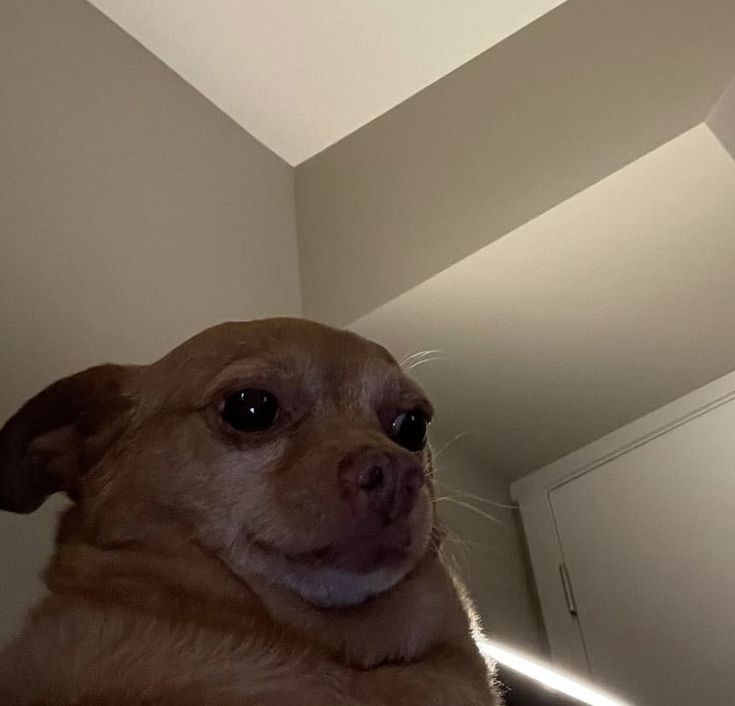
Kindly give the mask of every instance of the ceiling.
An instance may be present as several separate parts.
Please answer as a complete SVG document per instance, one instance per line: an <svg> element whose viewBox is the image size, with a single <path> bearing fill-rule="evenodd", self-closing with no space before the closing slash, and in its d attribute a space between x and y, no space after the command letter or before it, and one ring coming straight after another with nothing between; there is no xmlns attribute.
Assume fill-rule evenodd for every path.
<svg viewBox="0 0 735 706"><path fill-rule="evenodd" d="M695 128L674 130L653 150L627 150L623 168L614 167L517 222L498 239L473 246L471 255L416 282L406 282L401 294L354 322L350 328L385 345L399 357L425 350L440 351L412 371L433 397L439 412L433 435L438 446L451 441L493 475L515 480L735 368L735 161L727 150L735 151L735 83L711 112L706 125L698 90L709 85L703 76L682 81L675 63L653 69L656 81L674 87L667 101L653 96L650 125L661 124L688 106L681 96L698 95ZM91 0L97 6L263 143L294 165L304 161L560 4L559 0L471 0L459 4L379 0L363 3L231 0ZM619 105L601 106L598 88L630 103L649 96L640 71L612 57L607 75L588 61L589 83L575 81L561 101L589 116L590 134L599 136L607 112L612 112L611 133L636 144L637 133L653 134L641 120L626 119ZM391 113L394 122L403 116L414 136L422 114L431 126L442 84L461 103L467 92L457 72ZM349 145L362 135L372 149L392 154L374 135L378 121L300 169L302 175L332 155L338 180L350 173L366 174L349 160ZM552 17L551 30L563 29L568 15L579 13L595 27L601 18L583 2L570 3L514 37L537 36ZM528 151L528 166L538 183L541 166L559 170L552 182L568 180L570 169L564 159L535 148ZM609 153L572 138L564 150L577 166L609 157ZM556 133L554 120L530 124L528 114L521 122L539 143ZM712 56L698 50L696 71L713 70L730 59L713 50ZM634 38L627 15L610 30L613 43ZM706 25L709 15L692 2L677 2L682 17L693 15ZM557 80L554 93L529 88L540 101L551 101L561 89ZM498 192L522 179L509 180L501 159ZM368 183L384 184L380 175L400 173L400 164L370 177ZM421 228L421 249L433 252L442 242L428 242ZM533 65L533 54L522 41L524 62ZM519 113L510 102L508 119L514 124ZM461 135L475 133L452 121ZM359 178L356 199L366 197ZM473 61L475 73L487 68ZM488 217L477 224L487 230ZM615 71L622 73L619 91ZM513 155L520 153L517 135ZM713 0L710 10L724 4Z"/></svg>
<svg viewBox="0 0 735 706"><path fill-rule="evenodd" d="M559 5L563 0L465 0L461 3L416 0L209 0L90 0L97 7L254 136L292 165L301 163Z"/></svg>
<svg viewBox="0 0 735 706"><path fill-rule="evenodd" d="M703 121L735 75L735 0L569 0L296 169L297 214L302 298L305 315L343 326L381 305Z"/></svg>
<svg viewBox="0 0 735 706"><path fill-rule="evenodd" d="M431 394L438 412L436 427L438 447L462 433L459 445L489 471L514 479L541 467L735 368L735 162L707 125L701 124L353 323L351 329L386 345L399 357L425 350L439 350L412 372Z"/></svg>

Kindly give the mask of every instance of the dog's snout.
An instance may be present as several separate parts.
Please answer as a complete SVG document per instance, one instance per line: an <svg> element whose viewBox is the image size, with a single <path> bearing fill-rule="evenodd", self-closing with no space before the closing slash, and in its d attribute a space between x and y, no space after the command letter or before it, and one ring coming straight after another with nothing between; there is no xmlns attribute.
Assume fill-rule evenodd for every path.
<svg viewBox="0 0 735 706"><path fill-rule="evenodd" d="M368 450L356 455L349 454L340 465L343 473L342 479L346 486L349 498L356 504L358 511L366 511L389 521L408 515L415 504L418 493L424 482L423 468L415 459L383 451L372 451Z"/></svg>

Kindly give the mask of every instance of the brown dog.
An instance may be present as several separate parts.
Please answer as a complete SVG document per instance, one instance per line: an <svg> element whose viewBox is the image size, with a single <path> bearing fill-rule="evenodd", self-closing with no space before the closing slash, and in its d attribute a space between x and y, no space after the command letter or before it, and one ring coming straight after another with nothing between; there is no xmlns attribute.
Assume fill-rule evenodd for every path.
<svg viewBox="0 0 735 706"><path fill-rule="evenodd" d="M439 531L433 507L430 458L424 443L431 405L383 348L350 334L296 319L223 324L200 334L151 366L100 366L59 381L28 402L0 431L0 508L30 513L51 493L64 490L75 502L61 519L56 552L45 577L51 594L31 615L23 632L0 656L0 697L8 704L411 704L495 704L490 676L474 642L470 614L439 556Z"/></svg>

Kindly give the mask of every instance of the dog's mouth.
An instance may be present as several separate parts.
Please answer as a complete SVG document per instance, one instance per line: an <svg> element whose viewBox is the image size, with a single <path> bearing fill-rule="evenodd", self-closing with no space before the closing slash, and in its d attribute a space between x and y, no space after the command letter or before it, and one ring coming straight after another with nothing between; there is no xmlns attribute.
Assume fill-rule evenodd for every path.
<svg viewBox="0 0 735 706"><path fill-rule="evenodd" d="M325 564L357 574L366 574L381 569L391 569L400 568L418 554L423 553L425 540L419 531L406 520L382 527L377 531L367 531L357 532L352 536L324 550L320 555Z"/></svg>
<svg viewBox="0 0 735 706"><path fill-rule="evenodd" d="M425 554L430 543L431 531L431 517L422 513L415 517L407 518L378 527L362 527L354 529L339 540L325 543L307 551L292 551L255 537L249 537L244 543L247 548L243 555L234 560L241 568L261 575L272 583L288 587L309 602L322 607L350 606L358 604L370 597L387 590L402 580Z"/></svg>
<svg viewBox="0 0 735 706"><path fill-rule="evenodd" d="M423 552L429 538L405 521L390 524L377 530L362 529L341 540L328 543L308 551L292 552L256 537L249 537L249 544L261 552L274 556L281 556L290 563L314 569L331 568L359 574L365 574L378 570L399 567Z"/></svg>

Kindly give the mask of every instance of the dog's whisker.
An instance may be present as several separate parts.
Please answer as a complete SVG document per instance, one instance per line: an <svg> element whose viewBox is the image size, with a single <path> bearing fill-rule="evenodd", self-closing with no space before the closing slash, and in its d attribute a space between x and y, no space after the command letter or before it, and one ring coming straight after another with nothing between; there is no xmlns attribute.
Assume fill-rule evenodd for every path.
<svg viewBox="0 0 735 706"><path fill-rule="evenodd" d="M473 562L471 555L472 552L489 552L499 555L504 555L508 553L508 549L484 542L470 539L462 536L453 528L445 524L443 527L447 536L447 541L442 547L442 555L452 562L455 567L460 569L460 574L466 573L458 566L457 559L457 553L461 555L460 558L470 567Z"/></svg>
<svg viewBox="0 0 735 706"><path fill-rule="evenodd" d="M413 370L426 363L446 360L446 358L441 356L431 356L433 357L422 358L417 360L410 363L404 368L407 372Z"/></svg>
<svg viewBox="0 0 735 706"><path fill-rule="evenodd" d="M466 491L451 487L447 484L437 480L434 480L435 485L440 486L447 492L453 494L492 506L501 509L518 510L519 506L516 504L503 503L489 499L483 497Z"/></svg>
<svg viewBox="0 0 735 706"><path fill-rule="evenodd" d="M450 565L457 576L466 577L471 570L472 564L472 553L482 549L484 545L476 541L470 540L463 536L453 528L445 524L444 528L446 535L446 541L441 548L441 555L444 561Z"/></svg>
<svg viewBox="0 0 735 706"><path fill-rule="evenodd" d="M450 533L448 531L447 542L453 546L462 548L473 547L478 547L485 546L481 542L464 537L456 531L452 530Z"/></svg>
<svg viewBox="0 0 735 706"><path fill-rule="evenodd" d="M433 355L440 354L442 350L438 349L428 349L411 354L404 357L400 360L399 364L401 368L404 368L407 364L416 359L426 357Z"/></svg>
<svg viewBox="0 0 735 706"><path fill-rule="evenodd" d="M492 515L478 508L470 503L451 496L440 496L434 499L435 502L446 501L475 512L479 516L497 525L504 526L504 522Z"/></svg>
<svg viewBox="0 0 735 706"><path fill-rule="evenodd" d="M471 433L468 429L464 431L460 432L454 436L436 451L432 453L433 461L437 459L444 453L454 444Z"/></svg>

